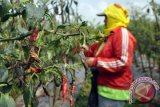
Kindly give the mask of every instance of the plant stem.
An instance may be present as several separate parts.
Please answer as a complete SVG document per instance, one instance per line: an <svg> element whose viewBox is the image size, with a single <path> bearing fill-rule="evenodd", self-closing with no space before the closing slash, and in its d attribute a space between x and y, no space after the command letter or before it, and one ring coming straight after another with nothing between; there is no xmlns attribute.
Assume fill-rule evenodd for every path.
<svg viewBox="0 0 160 107"><path fill-rule="evenodd" d="M0 42L6 42L18 40L22 40L27 37L31 35L32 33L32 31L27 32L26 34L22 34L18 37L13 38L1 39L0 38Z"/></svg>

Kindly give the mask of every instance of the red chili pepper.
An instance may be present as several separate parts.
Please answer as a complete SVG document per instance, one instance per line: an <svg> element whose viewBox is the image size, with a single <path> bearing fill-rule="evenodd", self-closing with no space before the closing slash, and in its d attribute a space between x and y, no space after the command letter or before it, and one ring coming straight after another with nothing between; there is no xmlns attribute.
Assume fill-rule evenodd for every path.
<svg viewBox="0 0 160 107"><path fill-rule="evenodd" d="M73 84L71 88L71 92L70 90L71 95L74 95L76 88L75 84Z"/></svg>
<svg viewBox="0 0 160 107"><path fill-rule="evenodd" d="M72 54L74 55L78 53L79 53L80 49L80 46L78 44L77 46L73 48L73 50Z"/></svg>
<svg viewBox="0 0 160 107"><path fill-rule="evenodd" d="M63 77L61 87L61 92L63 103L65 99L66 100L68 97L68 80L66 75L63 75Z"/></svg>
<svg viewBox="0 0 160 107"><path fill-rule="evenodd" d="M31 42L35 42L38 36L39 30L38 28L35 28L31 36L30 37L29 41Z"/></svg>
<svg viewBox="0 0 160 107"><path fill-rule="evenodd" d="M31 68L31 72L35 73L39 72L37 68L35 68L31 67L30 70Z"/></svg>
<svg viewBox="0 0 160 107"><path fill-rule="evenodd" d="M32 73L40 73L42 69L38 68L30 67Z"/></svg>
<svg viewBox="0 0 160 107"><path fill-rule="evenodd" d="M70 97L70 106L73 107L74 103L74 101L73 97Z"/></svg>
<svg viewBox="0 0 160 107"><path fill-rule="evenodd" d="M73 54L74 56L77 52L78 54L78 48L76 46L73 50Z"/></svg>

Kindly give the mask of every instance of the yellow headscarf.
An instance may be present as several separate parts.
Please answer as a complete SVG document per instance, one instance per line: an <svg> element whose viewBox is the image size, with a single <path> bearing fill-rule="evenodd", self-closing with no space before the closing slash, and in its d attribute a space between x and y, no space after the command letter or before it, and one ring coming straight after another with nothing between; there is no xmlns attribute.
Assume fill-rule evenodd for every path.
<svg viewBox="0 0 160 107"><path fill-rule="evenodd" d="M126 27L128 26L129 22L128 14L127 10L123 7L117 4L112 4L108 6L104 11L104 12L107 17L107 25L105 29L105 32L108 37L110 33L110 32L115 29L115 28L119 26Z"/></svg>

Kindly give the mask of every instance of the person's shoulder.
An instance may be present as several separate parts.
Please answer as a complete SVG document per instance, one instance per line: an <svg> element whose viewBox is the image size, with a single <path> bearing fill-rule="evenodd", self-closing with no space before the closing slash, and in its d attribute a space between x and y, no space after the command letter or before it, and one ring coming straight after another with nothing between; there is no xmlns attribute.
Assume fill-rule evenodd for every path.
<svg viewBox="0 0 160 107"><path fill-rule="evenodd" d="M115 29L111 31L111 35L118 35L122 33L122 31L123 27L116 27Z"/></svg>
<svg viewBox="0 0 160 107"><path fill-rule="evenodd" d="M122 30L127 30L128 32L128 29L124 27L118 26L120 27L118 27L113 30L113 34L114 33L122 32Z"/></svg>

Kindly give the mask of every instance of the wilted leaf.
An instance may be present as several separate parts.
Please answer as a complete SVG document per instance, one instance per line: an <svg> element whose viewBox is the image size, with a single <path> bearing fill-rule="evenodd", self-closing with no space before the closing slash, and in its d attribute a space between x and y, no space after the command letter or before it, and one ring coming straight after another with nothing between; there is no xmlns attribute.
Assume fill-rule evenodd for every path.
<svg viewBox="0 0 160 107"><path fill-rule="evenodd" d="M69 6L68 3L65 9L66 13L70 14Z"/></svg>
<svg viewBox="0 0 160 107"><path fill-rule="evenodd" d="M74 0L74 4L77 6L78 5L78 1Z"/></svg>
<svg viewBox="0 0 160 107"><path fill-rule="evenodd" d="M81 24L81 26L87 26L87 22L85 21L84 20Z"/></svg>
<svg viewBox="0 0 160 107"><path fill-rule="evenodd" d="M78 1L74 0L74 4L77 6L78 5Z"/></svg>
<svg viewBox="0 0 160 107"><path fill-rule="evenodd" d="M56 5L54 8L54 12L55 14L59 14L58 6Z"/></svg>
<svg viewBox="0 0 160 107"><path fill-rule="evenodd" d="M151 12L150 11L149 7L147 10L147 13Z"/></svg>

